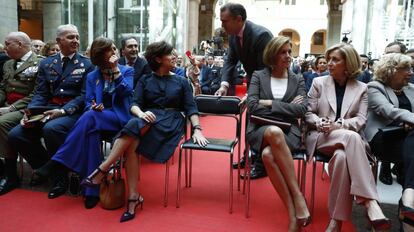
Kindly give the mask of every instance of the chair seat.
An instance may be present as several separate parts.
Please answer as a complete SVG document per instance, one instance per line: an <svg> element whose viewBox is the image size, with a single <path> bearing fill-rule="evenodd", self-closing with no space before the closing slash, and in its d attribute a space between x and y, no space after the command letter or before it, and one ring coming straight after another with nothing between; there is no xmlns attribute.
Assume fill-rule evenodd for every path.
<svg viewBox="0 0 414 232"><path fill-rule="evenodd" d="M314 153L314 157L316 161L321 162L328 163L330 160L332 156L329 156L322 153L318 151L315 151Z"/></svg>
<svg viewBox="0 0 414 232"><path fill-rule="evenodd" d="M184 149L203 150L215 151L226 152L231 152L231 151L237 143L237 140L231 140L212 138L206 138L209 142L206 147L202 147L197 144L193 142L193 139L189 139L185 141L182 145L183 150Z"/></svg>
<svg viewBox="0 0 414 232"><path fill-rule="evenodd" d="M302 149L294 151L292 153L292 158L295 160L306 160L307 153L306 149Z"/></svg>
<svg viewBox="0 0 414 232"><path fill-rule="evenodd" d="M299 150L293 151L291 155L294 160L305 160L307 155L307 151L305 149L301 149ZM251 149L251 152L253 156L257 155L257 152L255 150Z"/></svg>

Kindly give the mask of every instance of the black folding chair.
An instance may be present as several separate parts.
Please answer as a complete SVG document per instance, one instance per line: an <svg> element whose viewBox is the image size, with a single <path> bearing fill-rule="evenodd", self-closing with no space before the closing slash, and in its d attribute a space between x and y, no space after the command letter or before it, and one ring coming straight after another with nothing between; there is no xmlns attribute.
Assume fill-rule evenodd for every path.
<svg viewBox="0 0 414 232"><path fill-rule="evenodd" d="M234 139L212 138L206 137L209 141L208 145L204 147L199 146L198 144L194 144L191 138L180 145L177 187L177 199L176 206L180 207L181 187L181 163L183 149L186 150L190 150L189 167L189 176L186 175L186 187L191 187L192 165L192 150L212 151L221 152L225 152L230 154L229 165L229 212L232 213L233 201L233 172L232 165L235 146L238 145L238 155L240 158L240 152L241 148L240 144L241 138L242 116L245 108L243 104L240 105L241 100L237 97L233 96L224 96L220 97L208 95L197 95L195 99L200 115L203 116L230 117L235 119L236 131ZM202 125L205 127L208 125Z"/></svg>

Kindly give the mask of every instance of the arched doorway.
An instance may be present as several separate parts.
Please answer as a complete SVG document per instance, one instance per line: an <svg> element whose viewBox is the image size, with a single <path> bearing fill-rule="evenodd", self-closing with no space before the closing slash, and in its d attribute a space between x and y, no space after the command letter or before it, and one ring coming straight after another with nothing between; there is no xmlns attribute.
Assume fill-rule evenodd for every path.
<svg viewBox="0 0 414 232"><path fill-rule="evenodd" d="M292 56L295 57L299 56L300 44L300 36L298 32L296 30L292 29L285 29L281 31L280 31L278 35L281 36L285 36L290 38L292 43Z"/></svg>
<svg viewBox="0 0 414 232"><path fill-rule="evenodd" d="M317 30L317 31L313 33L311 40L311 47L310 52L315 55L324 54L326 50L326 36L327 34L325 29L320 29L322 30Z"/></svg>

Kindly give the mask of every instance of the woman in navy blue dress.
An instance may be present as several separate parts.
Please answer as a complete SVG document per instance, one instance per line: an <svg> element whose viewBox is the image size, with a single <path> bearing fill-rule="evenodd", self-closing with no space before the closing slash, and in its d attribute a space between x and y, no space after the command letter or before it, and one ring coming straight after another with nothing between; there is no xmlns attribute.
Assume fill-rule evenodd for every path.
<svg viewBox="0 0 414 232"><path fill-rule="evenodd" d="M127 183L129 191L129 198L126 211L121 218L121 222L130 220L135 217L135 211L136 207L143 204L144 198L137 192L138 170L138 158L136 154L140 154L153 161L163 163L167 161L172 155L184 132L185 117L180 113L183 112L189 118L193 126L193 133L192 137L194 142L204 147L208 142L203 135L199 123L198 111L194 101L191 88L188 80L171 72L175 65L175 58L172 53L173 47L168 43L161 41L149 45L146 50L145 55L149 65L154 72L142 77L137 84L135 91L134 101L131 108L131 113L135 116L124 126L115 142L111 152L107 159L87 178L81 183L85 185L98 185L111 165L124 153L126 157L126 166Z"/></svg>
<svg viewBox="0 0 414 232"><path fill-rule="evenodd" d="M96 70L88 74L86 86L86 110L76 123L63 144L49 162L39 169L34 172L38 175L44 177L58 174L63 175L67 174L68 168L76 172L81 176L85 177L99 166L102 160L100 148L101 144L101 132L109 132L115 134L121 130L131 117L129 110L132 101L133 93L133 81L134 69L124 66L118 65L118 57L116 54L116 48L112 40L105 38L96 38L91 46L91 60L93 64L97 66ZM99 201L99 186L85 188L85 208L93 208ZM51 197L49 192L49 198L53 198L58 196ZM65 192L59 192L60 196Z"/></svg>

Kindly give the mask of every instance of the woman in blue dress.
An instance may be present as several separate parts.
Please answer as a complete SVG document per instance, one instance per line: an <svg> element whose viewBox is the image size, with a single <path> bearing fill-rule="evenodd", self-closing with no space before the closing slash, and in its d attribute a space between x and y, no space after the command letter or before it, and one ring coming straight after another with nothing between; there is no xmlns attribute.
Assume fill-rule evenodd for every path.
<svg viewBox="0 0 414 232"><path fill-rule="evenodd" d="M145 56L153 73L142 77L137 84L135 91L134 101L131 108L131 112L134 117L130 120L120 132L108 157L91 175L82 182L83 185L93 186L99 184L112 164L124 153L127 159L125 164L129 194L126 212L121 216L121 222L130 220L135 217L135 210L138 205L142 206L144 199L137 191L138 171L138 158L136 154L140 154L153 161L163 163L167 161L173 154L175 149L184 133L185 118L181 112L184 112L191 122L193 126L193 133L192 137L194 142L204 147L208 142L202 134L199 122L198 112L188 80L171 72L175 65L175 58L172 53L173 47L167 43L163 41L150 44L146 49Z"/></svg>
<svg viewBox="0 0 414 232"><path fill-rule="evenodd" d="M53 175L66 175L69 169L75 171L81 176L85 177L99 166L102 160L100 148L101 144L101 132L111 133L115 134L121 130L131 117L129 110L132 102L133 92L133 80L134 70L128 67L119 65L116 48L112 40L100 37L94 40L91 46L91 62L98 67L87 76L86 91L86 96L85 100L86 106L85 112L76 123L64 143L50 161L40 168L35 171L38 176L45 177ZM85 208L93 208L99 201L99 186L85 188ZM49 192L49 198L54 198L65 193L67 187L62 191L58 192L54 191ZM52 197L51 193L56 193Z"/></svg>

